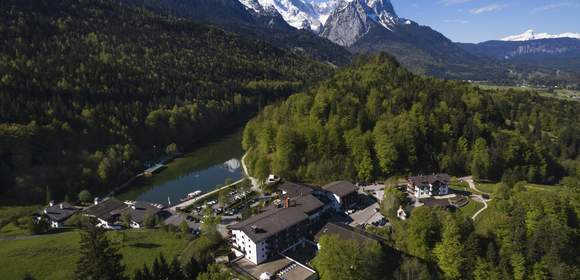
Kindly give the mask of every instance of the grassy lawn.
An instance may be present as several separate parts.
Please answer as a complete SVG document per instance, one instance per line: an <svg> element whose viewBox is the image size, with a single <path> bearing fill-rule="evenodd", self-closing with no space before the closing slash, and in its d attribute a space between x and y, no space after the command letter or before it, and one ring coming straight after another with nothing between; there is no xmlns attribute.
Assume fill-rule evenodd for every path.
<svg viewBox="0 0 580 280"><path fill-rule="evenodd" d="M564 189L564 187L563 186L555 185L549 185L531 184L527 184L526 187L529 190L549 191L560 191Z"/></svg>
<svg viewBox="0 0 580 280"><path fill-rule="evenodd" d="M481 183L477 182L476 185L477 188L482 191L486 193L492 194L495 190L497 186L497 183Z"/></svg>
<svg viewBox="0 0 580 280"><path fill-rule="evenodd" d="M468 187L470 186L458 185L454 184L450 184L449 187L449 189L459 193L468 192L472 192L472 190Z"/></svg>
<svg viewBox="0 0 580 280"><path fill-rule="evenodd" d="M17 236L28 235L30 234L28 230L26 229L22 229L13 224L14 223L9 223L0 229L0 237L6 237Z"/></svg>
<svg viewBox="0 0 580 280"><path fill-rule="evenodd" d="M470 218L478 211L485 206L483 205L485 204L477 202L471 199L469 199L469 203L465 206L461 208L460 207L461 214L469 218Z"/></svg>
<svg viewBox="0 0 580 280"><path fill-rule="evenodd" d="M80 235L79 230L51 235L37 236L24 240L18 240L0 241L0 273L2 279L21 279L24 273L28 272L38 279L72 279L79 253L79 247ZM131 275L135 269L140 267L145 263L151 264L154 258L162 252L169 260L181 252L188 242L186 239L178 239L175 234L157 230L130 230L125 232L125 239L120 250L123 256L123 261L128 271ZM118 241L122 240L120 233L109 232L111 239Z"/></svg>
<svg viewBox="0 0 580 280"><path fill-rule="evenodd" d="M30 206L0 206L0 237L12 236L19 235L27 235L29 231L20 229L10 222L12 220L24 216L29 216L36 211L43 207L40 205L32 205Z"/></svg>
<svg viewBox="0 0 580 280"><path fill-rule="evenodd" d="M533 184L529 183L525 185L525 186L527 190L546 191L559 191L563 189L563 186L555 185L549 185ZM484 192L486 192L492 194L495 190L497 187L498 183L477 183L477 188Z"/></svg>

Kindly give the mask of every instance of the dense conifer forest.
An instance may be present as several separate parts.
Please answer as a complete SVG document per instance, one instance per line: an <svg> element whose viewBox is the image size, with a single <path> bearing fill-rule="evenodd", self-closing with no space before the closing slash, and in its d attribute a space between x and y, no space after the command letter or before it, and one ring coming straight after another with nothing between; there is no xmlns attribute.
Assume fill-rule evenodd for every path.
<svg viewBox="0 0 580 280"><path fill-rule="evenodd" d="M240 119L272 100L286 96L307 84L328 75L333 69L329 66L306 58L299 54L217 29L111 0L69 0L57 1L10 0L2 2L0 12L0 191L4 200L43 201L47 195L55 199L74 197L81 189L89 189L97 193L103 192L142 168L144 162L161 156L168 145L186 151Z"/></svg>
<svg viewBox="0 0 580 280"><path fill-rule="evenodd" d="M578 103L543 97L531 92L500 91L494 92L484 91L465 83L424 78L411 74L387 54L359 59L352 67L345 68L312 90L291 96L288 100L277 105L266 107L261 114L247 125L243 139L244 148L252 151L249 160L251 168L259 177L264 177L270 169L283 177L319 182L348 178L352 180L367 181L398 175L419 173L446 172L456 175L472 174L479 178L516 182L522 180L540 183L557 183L565 176L579 176L580 128L580 107Z"/></svg>

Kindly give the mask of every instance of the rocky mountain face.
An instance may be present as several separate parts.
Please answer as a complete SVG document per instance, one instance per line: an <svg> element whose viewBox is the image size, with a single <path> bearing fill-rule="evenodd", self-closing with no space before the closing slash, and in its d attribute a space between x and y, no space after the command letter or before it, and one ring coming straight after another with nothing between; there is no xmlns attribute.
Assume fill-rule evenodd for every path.
<svg viewBox="0 0 580 280"><path fill-rule="evenodd" d="M364 0L355 0L351 2L341 2L334 12L331 13L321 34L321 36L326 38L342 46L349 47L356 43L360 38L369 33L370 30L374 28L380 28L377 20L378 17L369 6L367 6ZM370 18L369 14L374 14L374 18Z"/></svg>
<svg viewBox="0 0 580 280"><path fill-rule="evenodd" d="M329 15L335 8L339 1L337 0L240 0L241 3L250 9L254 10L271 9L275 9L289 25L295 28L309 30L317 34L321 32L324 25Z"/></svg>
<svg viewBox="0 0 580 280"><path fill-rule="evenodd" d="M504 73L489 62L467 52L440 33L426 26L422 26L408 19L399 18L390 0L343 0L330 15L320 35L348 49L354 53L374 53L385 51L395 56L406 67L418 73L448 78L467 79L474 79L483 76L488 79L499 79Z"/></svg>
<svg viewBox="0 0 580 280"><path fill-rule="evenodd" d="M338 44L347 47L351 47L363 37L374 29L385 29L394 32L400 24L409 24L411 23L398 17L390 1L388 0L353 0L351 1L343 1L339 3L326 22L321 35Z"/></svg>

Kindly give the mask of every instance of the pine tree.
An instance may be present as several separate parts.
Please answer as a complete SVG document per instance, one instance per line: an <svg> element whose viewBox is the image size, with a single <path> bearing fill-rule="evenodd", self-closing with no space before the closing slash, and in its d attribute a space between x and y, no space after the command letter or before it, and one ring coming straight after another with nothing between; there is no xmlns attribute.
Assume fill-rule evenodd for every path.
<svg viewBox="0 0 580 280"><path fill-rule="evenodd" d="M461 278L461 270L465 261L465 260L462 254L464 246L460 240L460 233L459 228L455 220L449 215L443 226L443 237L441 242L437 244L434 250L435 255L440 268L444 272L446 277L450 279L457 279Z"/></svg>
<svg viewBox="0 0 580 280"><path fill-rule="evenodd" d="M526 279L525 277L526 271L525 260L524 256L520 253L516 253L511 255L511 263L513 271L513 275L515 280L521 280Z"/></svg>
<svg viewBox="0 0 580 280"><path fill-rule="evenodd" d="M202 268L195 258L192 257L189 262L188 262L184 268L184 273L187 280L195 280L200 272L202 271Z"/></svg>
<svg viewBox="0 0 580 280"><path fill-rule="evenodd" d="M123 280L128 279L124 274L125 267L121 264L122 258L117 249L113 247L107 237L104 229L96 226L96 222L93 220L88 224L86 229L81 233L80 250L80 257L77 263L77 267L75 273L76 279L83 280Z"/></svg>
<svg viewBox="0 0 580 280"><path fill-rule="evenodd" d="M534 280L545 280L549 279L549 274L546 265L544 261L540 261L540 262L535 263L533 267L533 275L531 278Z"/></svg>
<svg viewBox="0 0 580 280"><path fill-rule="evenodd" d="M179 262L175 256L169 266L169 271L168 278L174 280L186 280L185 276L182 270L182 268Z"/></svg>

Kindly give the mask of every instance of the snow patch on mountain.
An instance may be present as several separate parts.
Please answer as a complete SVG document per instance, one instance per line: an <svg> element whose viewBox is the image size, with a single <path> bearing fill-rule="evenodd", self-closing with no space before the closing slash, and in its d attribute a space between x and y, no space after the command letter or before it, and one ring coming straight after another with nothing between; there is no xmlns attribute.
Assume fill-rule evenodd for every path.
<svg viewBox="0 0 580 280"><path fill-rule="evenodd" d="M283 18L288 24L298 29L309 29L317 33L321 31L323 26L330 14L335 8L339 0L238 0L248 9L257 12L269 9L275 9Z"/></svg>
<svg viewBox="0 0 580 280"><path fill-rule="evenodd" d="M369 9L366 16L390 30L399 24L410 24L410 22L406 23L403 19L399 18L395 12L390 0L239 0L248 10L260 13L271 8L276 9L288 24L298 29L309 29L317 33L321 32L328 19L331 15L339 10L343 9L355 1Z"/></svg>
<svg viewBox="0 0 580 280"><path fill-rule="evenodd" d="M510 36L500 39L503 41L525 41L545 39L564 38L569 38L580 39L580 33L566 33L558 34L540 33L536 33L532 30L530 29L521 34L517 35Z"/></svg>
<svg viewBox="0 0 580 280"><path fill-rule="evenodd" d="M390 1L391 0L367 0L366 2L367 6L371 8L375 15L371 15L370 14L371 18L376 17L377 19L376 21L386 28L392 31L395 26L399 25L402 21L397 15Z"/></svg>

